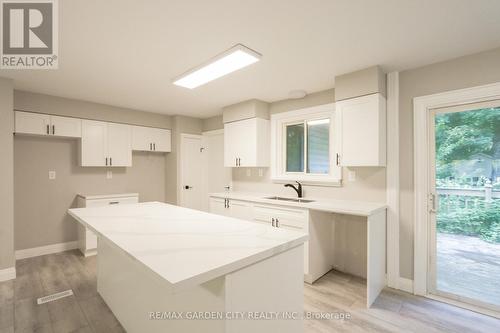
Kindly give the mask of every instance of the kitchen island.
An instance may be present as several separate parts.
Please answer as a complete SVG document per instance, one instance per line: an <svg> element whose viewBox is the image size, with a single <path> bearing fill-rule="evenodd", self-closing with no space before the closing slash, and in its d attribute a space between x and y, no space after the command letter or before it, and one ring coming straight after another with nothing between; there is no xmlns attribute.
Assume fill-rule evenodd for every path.
<svg viewBox="0 0 500 333"><path fill-rule="evenodd" d="M307 238L305 234L271 227L157 202L116 206L70 209L68 213L98 236L98 291L125 329L130 332L302 332L303 290L303 245Z"/></svg>

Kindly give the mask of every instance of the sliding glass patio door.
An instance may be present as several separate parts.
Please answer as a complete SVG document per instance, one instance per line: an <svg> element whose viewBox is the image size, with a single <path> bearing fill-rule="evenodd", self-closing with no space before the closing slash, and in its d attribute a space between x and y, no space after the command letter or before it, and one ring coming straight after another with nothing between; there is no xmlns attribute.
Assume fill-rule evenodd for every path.
<svg viewBox="0 0 500 333"><path fill-rule="evenodd" d="M431 222L429 252L429 293L495 311L500 311L500 100L482 103L435 109L431 112L429 140L431 154L430 179L431 194L429 208Z"/></svg>

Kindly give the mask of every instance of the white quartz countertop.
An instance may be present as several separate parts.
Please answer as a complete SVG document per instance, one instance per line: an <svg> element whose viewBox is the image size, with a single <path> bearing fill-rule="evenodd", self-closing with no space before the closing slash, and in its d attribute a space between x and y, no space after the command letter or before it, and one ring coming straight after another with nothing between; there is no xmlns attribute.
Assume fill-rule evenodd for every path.
<svg viewBox="0 0 500 333"><path fill-rule="evenodd" d="M134 197L138 197L140 195L137 193L119 193L117 194L102 194L98 195L86 194L78 194L79 197L89 200L107 199L114 198Z"/></svg>
<svg viewBox="0 0 500 333"><path fill-rule="evenodd" d="M309 238L306 234L208 213L158 202L88 208L75 208L68 211L75 219L128 254L170 284L173 292L195 286L229 273L302 244Z"/></svg>
<svg viewBox="0 0 500 333"><path fill-rule="evenodd" d="M387 208L385 203L359 201L339 200L320 198L302 198L309 200L314 200L314 202L304 203L306 202L298 202L268 199L266 198L274 196L270 194L249 193L243 192L236 192L228 191L230 192L210 193L209 197L224 198L253 202L281 206L295 207L341 214L364 216L369 216Z"/></svg>

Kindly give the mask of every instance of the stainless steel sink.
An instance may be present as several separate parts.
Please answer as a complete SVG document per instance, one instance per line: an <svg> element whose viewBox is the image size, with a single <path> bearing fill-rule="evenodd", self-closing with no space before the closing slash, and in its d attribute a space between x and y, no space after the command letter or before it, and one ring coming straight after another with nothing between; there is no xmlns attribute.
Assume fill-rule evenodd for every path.
<svg viewBox="0 0 500 333"><path fill-rule="evenodd" d="M285 201L303 203L307 203L314 202L314 200L303 199L299 198L291 198L275 196L271 196L273 197L266 197L263 199L269 199L274 200Z"/></svg>

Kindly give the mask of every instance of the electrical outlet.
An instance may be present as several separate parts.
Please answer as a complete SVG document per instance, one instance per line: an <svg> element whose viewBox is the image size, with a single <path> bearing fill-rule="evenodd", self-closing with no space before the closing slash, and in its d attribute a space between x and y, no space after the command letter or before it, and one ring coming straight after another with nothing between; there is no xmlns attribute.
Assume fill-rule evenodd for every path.
<svg viewBox="0 0 500 333"><path fill-rule="evenodd" d="M49 171L48 178L49 176L49 180L53 180L56 179L56 171Z"/></svg>
<svg viewBox="0 0 500 333"><path fill-rule="evenodd" d="M249 169L246 169L246 176L249 177L251 176L251 169L247 168Z"/></svg>
<svg viewBox="0 0 500 333"><path fill-rule="evenodd" d="M110 170L108 170L106 174L106 179L112 179L112 171Z"/></svg>
<svg viewBox="0 0 500 333"><path fill-rule="evenodd" d="M258 171L259 177L263 177L264 172L262 168L259 168Z"/></svg>
<svg viewBox="0 0 500 333"><path fill-rule="evenodd" d="M356 181L356 172L354 171L349 170L348 173L348 180L352 182Z"/></svg>

